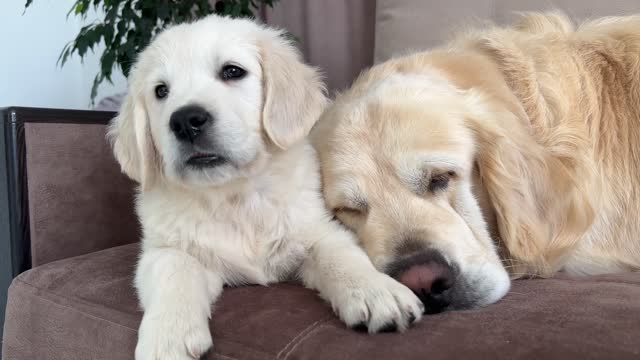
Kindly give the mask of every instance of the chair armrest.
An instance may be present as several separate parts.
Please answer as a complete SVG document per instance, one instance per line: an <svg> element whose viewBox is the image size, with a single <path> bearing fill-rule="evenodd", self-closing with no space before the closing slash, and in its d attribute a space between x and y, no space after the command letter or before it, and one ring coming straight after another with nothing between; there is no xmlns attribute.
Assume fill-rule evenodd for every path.
<svg viewBox="0 0 640 360"><path fill-rule="evenodd" d="M6 204L5 209L0 209L1 253L9 252L11 272L13 276L32 267L60 259L83 254L136 241L138 237L138 225L133 209L134 183L121 173L105 138L106 126L115 113L109 112L27 108L13 107L0 110L0 115L4 120L2 136L5 166L1 166L0 203Z"/></svg>

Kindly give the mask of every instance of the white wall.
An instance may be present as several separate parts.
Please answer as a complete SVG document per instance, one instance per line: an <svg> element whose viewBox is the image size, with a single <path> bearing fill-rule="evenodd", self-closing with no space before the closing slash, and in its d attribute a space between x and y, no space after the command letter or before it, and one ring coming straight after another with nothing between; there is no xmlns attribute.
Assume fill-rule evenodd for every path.
<svg viewBox="0 0 640 360"><path fill-rule="evenodd" d="M27 106L78 109L86 109L90 107L90 92L94 76L99 68L99 50L85 58L83 64L76 55L68 61L62 69L55 64L65 43L73 39L83 25L79 19L73 16L66 18L66 14L73 4L75 0L35 0L23 15L25 0L0 0L0 107L9 106ZM113 77L114 85L104 83L100 88L95 104L103 97L126 90L126 79L119 73Z"/></svg>

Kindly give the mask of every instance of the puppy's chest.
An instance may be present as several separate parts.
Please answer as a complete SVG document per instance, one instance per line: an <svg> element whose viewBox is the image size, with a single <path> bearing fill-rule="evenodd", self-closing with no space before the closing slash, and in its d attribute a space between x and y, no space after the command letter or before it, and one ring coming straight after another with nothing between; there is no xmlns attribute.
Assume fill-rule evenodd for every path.
<svg viewBox="0 0 640 360"><path fill-rule="evenodd" d="M294 239L292 235L295 225L291 220L290 208L272 200L257 197L242 202L236 201L225 204L212 214L210 219L194 226L198 229L196 238L189 242L187 250L207 267L222 274L226 282L231 285L251 283L256 284L265 284L282 280L293 276L307 253L308 246L299 239Z"/></svg>

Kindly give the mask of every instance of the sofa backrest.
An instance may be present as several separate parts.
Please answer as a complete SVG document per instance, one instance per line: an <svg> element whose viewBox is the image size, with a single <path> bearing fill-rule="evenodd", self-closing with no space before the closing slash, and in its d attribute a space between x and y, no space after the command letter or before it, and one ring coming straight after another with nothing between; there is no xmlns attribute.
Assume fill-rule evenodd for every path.
<svg viewBox="0 0 640 360"><path fill-rule="evenodd" d="M108 112L21 108L4 109L4 137L7 162L10 224L10 239L13 258L14 275L29 268L60 259L84 254L111 247L137 241L139 225L133 209L134 183L121 173L105 138L106 124L115 114Z"/></svg>
<svg viewBox="0 0 640 360"><path fill-rule="evenodd" d="M325 81L330 92L348 87L361 70L371 65L373 61L375 9L377 0L280 0L273 9L266 9L262 15L263 20L271 25L285 28L298 38L300 48L305 56L306 60L322 69Z"/></svg>
<svg viewBox="0 0 640 360"><path fill-rule="evenodd" d="M488 20L501 24L506 24L513 20L518 12L527 11L562 10L574 20L583 20L596 17L640 13L640 0L546 0L542 1L534 0L449 0L445 2L433 0L377 0L376 9L376 25L374 59L376 63L410 51L427 49L441 44L452 37L455 33Z"/></svg>

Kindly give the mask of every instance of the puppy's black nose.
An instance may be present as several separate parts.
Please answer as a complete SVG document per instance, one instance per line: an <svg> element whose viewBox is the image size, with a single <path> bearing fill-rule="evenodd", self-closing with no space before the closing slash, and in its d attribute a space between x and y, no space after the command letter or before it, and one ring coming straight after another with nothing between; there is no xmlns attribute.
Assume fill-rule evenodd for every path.
<svg viewBox="0 0 640 360"><path fill-rule="evenodd" d="M393 264L393 272L392 276L409 288L421 299L425 306L425 313L430 314L439 313L446 309L450 302L450 290L454 284L455 278L453 269L439 252L431 250L416 253Z"/></svg>
<svg viewBox="0 0 640 360"><path fill-rule="evenodd" d="M192 142L201 134L203 126L208 122L211 121L211 115L202 107L195 105L189 105L178 109L170 116L170 128L179 140Z"/></svg>

